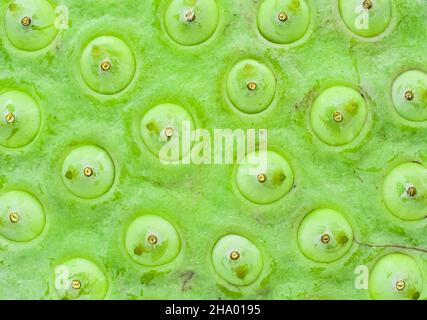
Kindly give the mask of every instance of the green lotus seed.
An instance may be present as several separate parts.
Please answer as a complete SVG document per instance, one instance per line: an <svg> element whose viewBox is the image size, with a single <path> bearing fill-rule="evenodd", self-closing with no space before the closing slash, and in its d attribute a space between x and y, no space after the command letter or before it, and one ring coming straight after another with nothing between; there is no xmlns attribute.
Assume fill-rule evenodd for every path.
<svg viewBox="0 0 427 320"><path fill-rule="evenodd" d="M188 153L191 146L188 146L187 151L183 146L185 130L189 136L195 125L193 119L189 112L181 106L174 104L160 104L148 110L142 118L140 125L140 133L143 141L151 153L155 156L165 160L179 160ZM166 144L172 147L171 148L167 148ZM173 147L176 144L177 148ZM171 150L178 150L176 152Z"/></svg>
<svg viewBox="0 0 427 320"><path fill-rule="evenodd" d="M16 0L9 5L6 11L4 23L4 26L8 40L18 49L26 51L36 51L44 48L51 44L56 37L59 30L54 25L56 17L55 11L50 2L46 0Z"/></svg>
<svg viewBox="0 0 427 320"><path fill-rule="evenodd" d="M392 92L393 103L396 110L399 114L401 116L407 120L418 122L427 121L427 74L417 70L410 70L400 75L393 83Z"/></svg>
<svg viewBox="0 0 427 320"><path fill-rule="evenodd" d="M108 282L106 276L99 266L88 260L81 258L75 258L64 262L55 268L55 287L58 297L62 300L100 300L105 298L108 290Z"/></svg>
<svg viewBox="0 0 427 320"><path fill-rule="evenodd" d="M425 218L427 215L427 170L423 165L412 162L410 163L403 163L392 169L390 173L385 178L383 188L383 199L386 206L391 213L402 220L419 220Z"/></svg>
<svg viewBox="0 0 427 320"><path fill-rule="evenodd" d="M233 105L239 110L245 113L252 114L258 113L263 111L270 106L275 96L276 90L276 79L274 74L266 65L254 60L243 60L236 64L231 70L228 76L226 85L228 97Z"/></svg>
<svg viewBox="0 0 427 320"><path fill-rule="evenodd" d="M39 106L34 99L24 92L13 90L0 94L0 115L3 115L0 121L0 145L11 148L16 148L23 147L32 142L37 135L39 131L41 123L41 118Z"/></svg>
<svg viewBox="0 0 427 320"><path fill-rule="evenodd" d="M373 0L368 2L363 0L339 0L339 8L340 14L344 22L348 29L359 36L368 38L377 36L384 32L390 24L392 16L392 0Z"/></svg>
<svg viewBox="0 0 427 320"><path fill-rule="evenodd" d="M244 197L253 202L259 204L268 204L277 201L290 191L293 185L294 177L292 169L287 160L277 153L270 151L256 151L248 154L244 162L238 166L235 178L236 184L239 190Z"/></svg>
<svg viewBox="0 0 427 320"><path fill-rule="evenodd" d="M179 44L185 46L191 46L198 45L208 40L214 33L217 27L219 18L219 9L215 0L172 0L167 10L166 11L164 19L166 31L173 40Z"/></svg>
<svg viewBox="0 0 427 320"><path fill-rule="evenodd" d="M419 298L423 288L423 278L419 267L416 261L408 255L400 253L393 253L385 256L378 260L370 274L369 281L369 290L372 298L380 300L416 300Z"/></svg>
<svg viewBox="0 0 427 320"><path fill-rule="evenodd" d="M261 34L269 41L279 44L290 44L302 38L306 33L311 22L310 8L305 0L264 0L261 4L258 11L257 20L258 28Z"/></svg>
<svg viewBox="0 0 427 320"><path fill-rule="evenodd" d="M136 262L142 265L151 267L163 265L170 262L176 258L180 251L181 245L181 240L174 226L166 220L158 216L152 215L144 215L137 218L131 223L127 229L125 239L126 250L131 258Z"/></svg>
<svg viewBox="0 0 427 320"><path fill-rule="evenodd" d="M349 143L358 137L365 125L367 120L367 116L368 112L365 100L360 93L353 89L348 87L337 86L329 88L325 90L317 96L311 109L310 119L312 128L317 137L325 143L332 146L341 146Z"/></svg>
<svg viewBox="0 0 427 320"><path fill-rule="evenodd" d="M32 195L23 191L10 191L0 196L0 236L15 242L27 242L35 239L41 234L45 226L45 212L40 202Z"/></svg>
<svg viewBox="0 0 427 320"><path fill-rule="evenodd" d="M80 61L80 68L82 77L85 83L95 92L106 95L111 95L119 93L128 87L134 77L136 69L136 63L134 55L132 51L127 44L117 37L109 36L101 36L93 40L87 45L82 54Z"/></svg>
<svg viewBox="0 0 427 320"><path fill-rule="evenodd" d="M348 222L341 213L331 209L316 209L305 216L298 229L298 245L304 256L313 261L323 263L331 263L341 258L347 253L351 246L353 241L353 232L351 227Z"/></svg>
<svg viewBox="0 0 427 320"><path fill-rule="evenodd" d="M263 259L260 250L250 240L238 235L231 234L222 237L215 245L212 252L212 260L213 266L218 275L224 280L233 285L240 286L247 286L254 282L259 276L263 268Z"/></svg>
<svg viewBox="0 0 427 320"><path fill-rule="evenodd" d="M67 189L75 195L82 198L89 199L98 198L107 192L112 187L115 177L115 166L109 154L103 149L94 145L85 145L76 148L69 153L64 161L62 168L62 179Z"/></svg>

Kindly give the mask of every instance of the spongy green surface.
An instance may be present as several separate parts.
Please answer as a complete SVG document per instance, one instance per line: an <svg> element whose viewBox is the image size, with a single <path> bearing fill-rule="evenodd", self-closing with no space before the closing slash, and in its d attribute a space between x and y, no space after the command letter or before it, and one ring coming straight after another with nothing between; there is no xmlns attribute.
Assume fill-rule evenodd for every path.
<svg viewBox="0 0 427 320"><path fill-rule="evenodd" d="M372 266L378 258L389 252L402 251L415 258L426 278L426 255L412 250L361 246L356 242L427 248L426 221L404 222L390 214L382 201L381 190L384 176L401 161L427 161L427 125L413 125L402 120L393 109L390 92L393 81L403 71L413 68L423 70L427 64L427 2L395 0L394 18L388 34L376 41L364 41L351 35L342 22L335 1L310 1L313 21L306 39L297 46L270 45L257 31L256 16L259 0L218 0L221 14L217 32L205 43L196 47L178 47L166 34L161 20L167 1L111 0L62 0L54 3L66 5L70 13L70 25L48 49L34 53L18 51L8 42L1 24L0 69L0 88L20 88L38 97L43 119L39 135L29 146L15 150L0 148L0 192L17 189L30 191L40 200L46 211L46 228L33 242L19 244L0 239L0 299L57 299L54 284L54 266L69 257L85 257L101 266L108 278L108 299L227 299L234 298L281 299L370 299L369 291L355 289L355 268L360 265ZM143 114L158 103L177 103L187 108L200 128L268 128L268 147L288 159L294 171L295 187L279 201L268 205L255 205L241 196L234 183L235 165L197 165L165 166L141 142L138 125ZM361 137L355 143L339 148L328 147L313 135L308 121L309 109L318 93L333 84L347 84L359 88L365 95L370 113L369 123ZM137 71L132 84L119 95L107 98L94 94L81 80L78 67L81 52L91 38L105 33L126 40L136 55ZM303 256L297 245L297 229L303 217L317 207L328 207L342 212L350 222L357 240L343 258L331 264L314 263ZM127 254L124 245L124 233L130 221L141 213L159 214L174 222L182 240L182 249L176 260L162 267L147 268L133 262ZM93 143L101 146L109 152L116 166L116 178L113 188L101 198L90 200L79 199L69 192L61 180L62 161L74 145ZM225 89L226 74L235 63L246 58L255 58L273 69L278 81L278 91L273 105L260 115L253 116L240 113L227 104ZM264 255L264 269L256 282L244 288L227 285L215 272L211 264L212 247L221 235L239 233L255 242ZM8 1L3 0L1 10L2 22ZM425 289L420 298L427 296Z"/></svg>

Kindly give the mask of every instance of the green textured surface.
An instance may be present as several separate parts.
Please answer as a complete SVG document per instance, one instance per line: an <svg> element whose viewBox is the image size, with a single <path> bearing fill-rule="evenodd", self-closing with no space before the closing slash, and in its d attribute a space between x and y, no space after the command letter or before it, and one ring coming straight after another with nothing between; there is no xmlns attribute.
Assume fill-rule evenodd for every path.
<svg viewBox="0 0 427 320"><path fill-rule="evenodd" d="M357 244L388 244L427 248L426 220L404 221L392 215L386 208L382 199L382 187L385 175L398 164L409 161L427 162L427 124L408 122L398 115L392 103L391 90L394 79L404 71L412 69L427 71L427 1L394 0L392 23L381 37L365 40L350 33L340 17L337 0L308 1L313 20L306 35L295 44L279 45L271 43L262 37L257 28L257 9L261 2L249 0L217 1L220 14L218 28L209 40L196 47L183 47L173 42L164 29L163 17L169 1L111 0L64 0L51 3L67 5L70 15L70 28L59 32L58 37L48 48L35 52L17 50L6 38L3 21L9 1L2 0L0 32L0 90L18 89L28 93L39 103L42 117L41 130L32 143L20 149L0 148L0 191L21 190L30 192L38 198L46 211L46 226L41 235L29 243L14 243L0 237L0 299L57 299L54 283L54 267L68 259L82 257L98 264L108 279L107 299L220 299L234 298L283 299L370 299L369 291L354 288L355 268L360 265L373 266L380 257L388 253L402 251L416 260L425 280L427 262L425 253L400 248L374 248ZM194 118L196 126L204 128L267 128L269 148L288 159L294 172L294 188L279 201L266 205L257 205L244 198L237 189L234 180L235 165L199 165L165 166L146 148L141 138L139 125L143 114L157 104L174 103L185 107ZM329 147L315 136L310 126L309 111L315 97L326 88L335 85L348 85L361 91L366 99L369 112L367 125L357 139L343 147ZM79 63L82 52L91 39L105 35L113 35L125 41L135 54L136 74L129 87L117 95L103 96L91 91L80 76ZM310 261L298 250L297 228L307 213L321 207L335 209L346 217L353 229L355 239L348 253L334 263L324 264ZM83 144L96 144L106 149L115 163L116 175L113 187L102 197L90 200L78 199L64 186L61 175L62 161L74 147ZM127 226L143 212L162 216L175 225L182 242L180 253L174 261L159 267L145 267L132 261L125 249L124 239ZM249 58L258 60L272 69L277 79L277 90L272 105L261 114L249 115L239 112L228 103L225 86L228 72L238 61ZM211 263L211 251L218 239L227 234L240 234L255 243L263 256L263 271L250 286L238 287L228 284L217 275ZM427 298L427 284L419 296Z"/></svg>

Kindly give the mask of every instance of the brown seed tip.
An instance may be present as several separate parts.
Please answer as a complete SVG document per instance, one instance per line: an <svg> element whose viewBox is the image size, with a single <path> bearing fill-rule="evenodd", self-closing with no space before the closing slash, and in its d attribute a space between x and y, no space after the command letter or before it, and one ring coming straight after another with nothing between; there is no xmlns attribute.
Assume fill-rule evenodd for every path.
<svg viewBox="0 0 427 320"><path fill-rule="evenodd" d="M32 21L32 19L30 17L26 16L24 16L21 20L21 22L22 26L27 27L31 25Z"/></svg>
<svg viewBox="0 0 427 320"><path fill-rule="evenodd" d="M396 282L396 289L399 291L403 291L405 289L406 285L405 281L404 280L400 280Z"/></svg>
<svg viewBox="0 0 427 320"><path fill-rule="evenodd" d="M333 114L333 118L335 122L339 123L342 122L344 118L343 117L342 113L340 112L334 112Z"/></svg>
<svg viewBox="0 0 427 320"><path fill-rule="evenodd" d="M81 282L78 280L72 280L71 285L72 288L78 290L81 288Z"/></svg>
<svg viewBox="0 0 427 320"><path fill-rule="evenodd" d="M370 0L364 0L363 2L363 6L364 8L369 10L372 9L373 5L372 1Z"/></svg>
<svg viewBox="0 0 427 320"><path fill-rule="evenodd" d="M174 134L174 129L172 127L168 127L166 128L165 128L164 132L166 137L169 138L171 138Z"/></svg>
<svg viewBox="0 0 427 320"><path fill-rule="evenodd" d="M258 182L262 183L266 182L267 178L266 174L262 173L260 174L258 174L257 177Z"/></svg>
<svg viewBox="0 0 427 320"><path fill-rule="evenodd" d="M15 115L11 112L10 112L6 114L5 119L7 123L11 124L15 122L16 120L16 119Z"/></svg>
<svg viewBox="0 0 427 320"><path fill-rule="evenodd" d="M111 62L107 60L104 60L102 61L100 66L102 71L108 71L110 70L112 66Z"/></svg>
<svg viewBox="0 0 427 320"><path fill-rule="evenodd" d="M83 172L86 177L90 177L94 174L94 170L93 169L89 167L85 167L83 171Z"/></svg>
<svg viewBox="0 0 427 320"><path fill-rule="evenodd" d="M407 195L412 198L414 198L417 194L417 188L415 186L411 186L407 188Z"/></svg>
<svg viewBox="0 0 427 320"><path fill-rule="evenodd" d="M158 240L158 238L154 235L149 235L147 239L147 240L150 245L154 245L157 244Z"/></svg>
<svg viewBox="0 0 427 320"><path fill-rule="evenodd" d="M13 212L12 211L9 215L10 222L12 223L16 223L18 222L20 218L18 214L19 213Z"/></svg>
<svg viewBox="0 0 427 320"><path fill-rule="evenodd" d="M195 21L196 17L196 15L193 9L189 9L184 13L184 17L187 22L191 22Z"/></svg>
<svg viewBox="0 0 427 320"><path fill-rule="evenodd" d="M247 88L251 91L253 91L257 89L257 83L256 83L252 81L247 84Z"/></svg>
<svg viewBox="0 0 427 320"><path fill-rule="evenodd" d="M286 13L282 12L281 11L278 15L278 20L281 22L286 22L288 19L288 15Z"/></svg>
<svg viewBox="0 0 427 320"><path fill-rule="evenodd" d="M234 260L238 260L240 257L240 253L237 251L232 251L230 254L230 259L236 261Z"/></svg>
<svg viewBox="0 0 427 320"><path fill-rule="evenodd" d="M321 238L321 242L324 244L328 244L330 241L330 235L326 233L322 235Z"/></svg>
<svg viewBox="0 0 427 320"><path fill-rule="evenodd" d="M412 101L414 98L414 94L412 90L407 90L405 93L405 99L408 101Z"/></svg>

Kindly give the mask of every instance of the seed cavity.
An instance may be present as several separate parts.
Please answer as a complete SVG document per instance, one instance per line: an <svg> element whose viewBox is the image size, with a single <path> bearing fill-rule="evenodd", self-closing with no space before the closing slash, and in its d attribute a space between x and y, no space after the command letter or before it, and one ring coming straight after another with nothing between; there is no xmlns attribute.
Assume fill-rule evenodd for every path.
<svg viewBox="0 0 427 320"><path fill-rule="evenodd" d="M253 91L257 89L257 83L252 81L248 83L247 86L248 90Z"/></svg>
<svg viewBox="0 0 427 320"><path fill-rule="evenodd" d="M150 245L154 245L157 244L158 240L158 238L154 235L149 235L147 238L147 240Z"/></svg>
<svg viewBox="0 0 427 320"><path fill-rule="evenodd" d="M18 222L20 218L18 213L14 212L11 212L9 215L10 222L12 223L16 223Z"/></svg>
<svg viewBox="0 0 427 320"><path fill-rule="evenodd" d="M288 15L284 12L280 12L278 15L278 20L281 22L286 22L288 19Z"/></svg>
<svg viewBox="0 0 427 320"><path fill-rule="evenodd" d="M72 288L76 290L82 289L81 288L81 282L78 280L72 280L71 285Z"/></svg>
<svg viewBox="0 0 427 320"><path fill-rule="evenodd" d="M322 235L321 238L321 242L324 244L328 244L330 241L330 235L326 233Z"/></svg>
<svg viewBox="0 0 427 320"><path fill-rule="evenodd" d="M343 114L340 112L334 112L333 114L333 118L335 122L340 123L342 122L344 118L343 119Z"/></svg>
<svg viewBox="0 0 427 320"><path fill-rule="evenodd" d="M188 9L184 14L184 18L187 22L191 23L191 22L195 21L196 17L196 15L193 9Z"/></svg>
<svg viewBox="0 0 427 320"><path fill-rule="evenodd" d="M14 114L10 112L8 113L7 113L5 117L5 121L10 124L14 123L16 120L16 118Z"/></svg>
<svg viewBox="0 0 427 320"><path fill-rule="evenodd" d="M372 9L373 5L373 4L371 0L364 0L362 5L363 5L364 8L368 10Z"/></svg>
<svg viewBox="0 0 427 320"><path fill-rule="evenodd" d="M258 174L257 177L258 182L262 183L266 182L267 178L266 174L262 173L260 174Z"/></svg>
<svg viewBox="0 0 427 320"><path fill-rule="evenodd" d="M396 282L396 286L395 284L397 290L399 291L403 291L405 289L406 285L405 281L404 280L400 280Z"/></svg>
<svg viewBox="0 0 427 320"><path fill-rule="evenodd" d="M93 169L89 167L85 167L83 171L83 172L86 177L90 177L93 176L94 172L94 170Z"/></svg>
<svg viewBox="0 0 427 320"><path fill-rule="evenodd" d="M106 71L105 72L110 70L112 66L111 62L107 60L103 60L101 63L100 67L102 71Z"/></svg>
<svg viewBox="0 0 427 320"><path fill-rule="evenodd" d="M31 25L32 21L32 19L30 17L26 16L24 16L21 20L21 22L22 26L27 27Z"/></svg>
<svg viewBox="0 0 427 320"><path fill-rule="evenodd" d="M407 90L405 93L405 99L408 101L412 101L414 98L414 94L412 90Z"/></svg>
<svg viewBox="0 0 427 320"><path fill-rule="evenodd" d="M237 251L232 251L230 254L230 259L234 261L239 259L240 257L240 253Z"/></svg>
<svg viewBox="0 0 427 320"><path fill-rule="evenodd" d="M417 195L417 188L415 186L411 186L409 187L408 187L406 192L407 192L408 197L413 198Z"/></svg>

